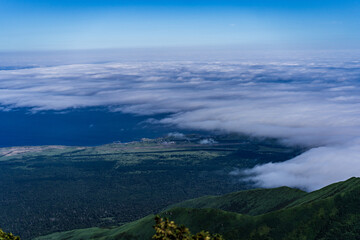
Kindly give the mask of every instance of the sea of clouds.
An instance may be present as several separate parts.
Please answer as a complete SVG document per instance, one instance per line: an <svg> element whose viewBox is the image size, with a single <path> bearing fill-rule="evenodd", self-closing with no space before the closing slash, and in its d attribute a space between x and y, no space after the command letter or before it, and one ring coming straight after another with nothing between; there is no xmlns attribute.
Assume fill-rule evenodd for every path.
<svg viewBox="0 0 360 240"><path fill-rule="evenodd" d="M331 183L360 175L360 62L353 58L309 58L277 58L276 59L252 60L244 58L240 60L200 61L118 61L95 63L41 65L28 68L8 68L0 71L0 103L2 111L8 111L14 108L29 107L35 113L44 110L64 110L74 108L100 106L108 106L110 111L120 111L139 115L168 114L166 118L159 120L160 123L174 125L181 128L211 131L233 132L247 134L254 136L280 138L284 143L306 145L310 150L286 162L266 164L241 172L257 185L265 187L290 186L310 190L317 189Z"/></svg>

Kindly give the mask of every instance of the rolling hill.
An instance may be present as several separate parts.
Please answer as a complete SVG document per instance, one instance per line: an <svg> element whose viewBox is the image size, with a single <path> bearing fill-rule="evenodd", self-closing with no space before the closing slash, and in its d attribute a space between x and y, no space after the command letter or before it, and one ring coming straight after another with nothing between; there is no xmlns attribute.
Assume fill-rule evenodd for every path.
<svg viewBox="0 0 360 240"><path fill-rule="evenodd" d="M224 238L230 240L256 239L277 240L285 239L328 240L338 239L345 240L354 240L359 239L360 233L360 178L352 178L346 181L333 184L319 190L310 193L306 193L299 190L284 187L273 189L260 189L244 191L218 196L207 196L179 203L171 206L160 213L161 217L166 217L190 228L193 233L202 230L223 234ZM46 236L37 238L36 240L64 240L99 239L103 240L112 239L140 239L150 239L154 232L152 228L154 215L149 216L122 226L109 229L93 228L56 233Z"/></svg>

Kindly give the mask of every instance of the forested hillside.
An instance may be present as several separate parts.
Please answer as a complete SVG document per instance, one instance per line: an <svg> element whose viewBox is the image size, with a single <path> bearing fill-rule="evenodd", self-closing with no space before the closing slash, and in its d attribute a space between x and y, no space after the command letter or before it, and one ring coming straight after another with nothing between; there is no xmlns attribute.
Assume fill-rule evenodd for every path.
<svg viewBox="0 0 360 240"><path fill-rule="evenodd" d="M203 230L223 235L224 239L233 240L297 240L301 239L314 240L332 240L336 239L347 240L357 240L360 235L360 178L352 178L344 182L340 182L310 193L305 193L295 189L284 188L270 189L262 189L239 192L218 197L205 197L188 201L175 205L163 211L160 215L190 228L193 233ZM150 215L144 218L117 228L109 229L92 228L61 233L56 233L36 240L46 240L113 239L150 239L153 234L154 216ZM254 206L253 212L249 206Z"/></svg>
<svg viewBox="0 0 360 240"><path fill-rule="evenodd" d="M252 187L229 173L236 168L252 167L257 164L273 161L284 161L302 152L302 149L283 146L272 140L262 140L236 135L218 136L178 135L156 139L144 139L140 142L116 143L93 147L39 146L0 148L0 179L2 190L0 197L0 208L4 217L0 218L0 227L21 237L25 240L59 231L64 231L80 228L117 226L157 212L174 203L206 195L219 195Z"/></svg>

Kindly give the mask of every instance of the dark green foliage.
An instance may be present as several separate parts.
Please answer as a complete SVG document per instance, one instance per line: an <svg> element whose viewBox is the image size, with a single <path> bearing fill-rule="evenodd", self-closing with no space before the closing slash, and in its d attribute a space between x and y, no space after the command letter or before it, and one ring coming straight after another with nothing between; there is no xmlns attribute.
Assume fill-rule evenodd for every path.
<svg viewBox="0 0 360 240"><path fill-rule="evenodd" d="M216 234L212 236L209 232L203 231L202 231L194 235L192 235L188 228L182 225L180 226L176 225L175 222L171 221L166 218L165 219L158 216L156 216L155 219L156 224L154 225L155 233L152 238L152 239L157 240L224 240L221 235Z"/></svg>
<svg viewBox="0 0 360 240"><path fill-rule="evenodd" d="M330 240L338 239L345 240L358 240L360 235L360 178L352 178L344 182L340 182L307 194L297 190L291 190L287 188L256 190L240 192L219 197L207 197L185 202L177 205L182 207L168 209L158 214L163 218L168 218L172 221L187 226L191 232L207 231L221 234L225 239L238 240ZM125 233L133 239L150 239L155 232L151 232L153 223L153 215L146 218L123 226L115 232L119 239L127 239L120 236ZM216 208L226 206L229 201L243 203L244 198L253 202L260 201L270 208L258 208L258 214L246 215L235 212L221 210ZM43 238L55 240L68 239L77 240L80 233L75 231L71 234L61 233ZM284 205L284 199L292 199L288 204L280 208L276 207L274 211L269 211L276 199ZM246 195L252 193L256 192L257 198L250 198ZM109 236L110 231L104 230L102 234ZM239 210L248 212L247 207ZM251 203L256 208L257 204ZM267 201L272 203L267 205ZM201 208L191 208L196 206ZM234 196L238 197L237 201Z"/></svg>
<svg viewBox="0 0 360 240"><path fill-rule="evenodd" d="M160 211L171 204L181 201L206 195L218 195L249 188L246 184L238 181L239 177L233 177L228 174L234 168L252 167L260 161L267 162L290 158L300 150L282 146L276 143L239 136L213 136L219 144L211 145L199 144L200 136L194 135L184 140L165 138L125 144L112 144L94 147L61 147L49 149L44 146L33 152L21 154L13 154L21 149L9 149L7 154L0 155L0 179L2 190L0 197L0 208L5 218L0 218L0 226L26 239L55 232L92 227L107 227L129 222Z"/></svg>
<svg viewBox="0 0 360 240"><path fill-rule="evenodd" d="M259 215L253 217L226 212L215 209L187 209L181 208L168 210L171 214L171 219L180 223L189 226L192 231L203 229L220 233L227 239L244 239L295 240L304 239L309 240L314 239L337 239L348 240L357 239L360 235L360 179L356 178L352 178L347 181L331 185L323 189L305 195L282 209L268 213ZM219 222L224 225L220 228L217 223Z"/></svg>
<svg viewBox="0 0 360 240"><path fill-rule="evenodd" d="M15 236L11 233L7 233L2 231L2 229L0 229L0 240L20 240L20 237L16 236Z"/></svg>

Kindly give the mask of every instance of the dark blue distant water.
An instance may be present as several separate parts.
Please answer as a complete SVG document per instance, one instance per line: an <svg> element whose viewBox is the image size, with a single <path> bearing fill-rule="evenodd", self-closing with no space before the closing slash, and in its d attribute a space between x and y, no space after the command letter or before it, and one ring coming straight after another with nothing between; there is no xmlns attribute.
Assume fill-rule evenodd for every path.
<svg viewBox="0 0 360 240"><path fill-rule="evenodd" d="M0 71L5 70L11 70L26 69L33 68L36 66L0 66Z"/></svg>
<svg viewBox="0 0 360 240"><path fill-rule="evenodd" d="M35 145L77 145L88 146L99 145L109 143L116 141L126 142L138 140L144 137L149 138L156 138L176 130L167 127L143 123L150 117L136 116L119 112L111 112L106 109L92 108L84 108L70 111L65 113L60 113L52 111L45 111L33 114L27 109L20 109L9 111L0 111L0 147ZM160 118L165 116L157 115L150 118Z"/></svg>

